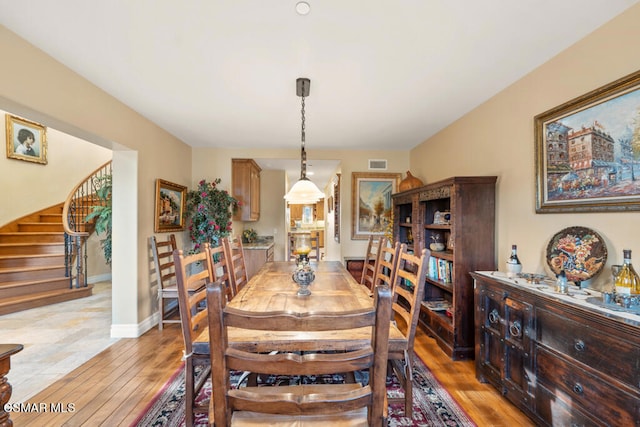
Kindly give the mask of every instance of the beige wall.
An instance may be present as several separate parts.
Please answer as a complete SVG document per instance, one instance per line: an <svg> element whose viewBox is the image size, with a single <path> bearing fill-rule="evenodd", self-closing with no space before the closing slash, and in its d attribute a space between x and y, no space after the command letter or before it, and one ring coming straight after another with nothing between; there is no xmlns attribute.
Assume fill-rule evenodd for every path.
<svg viewBox="0 0 640 427"><path fill-rule="evenodd" d="M111 159L111 151L56 130L50 127L46 132L47 146L47 165L9 158L5 155L0 155L0 182L2 182L2 197L4 201L0 206L0 226L35 211L63 202L76 184L87 176L94 170ZM0 137L0 144L3 151L6 146L6 132L2 131ZM11 111L0 110L0 118L4 125L6 113L17 115Z"/></svg>
<svg viewBox="0 0 640 427"><path fill-rule="evenodd" d="M3 27L0 27L0 51L6 60L0 68L0 109L25 117L61 131L113 150L114 174L114 210L114 257L112 269L113 276L113 315L112 336L137 336L153 325L153 314L156 310L155 291L150 285L147 238L153 233L155 179L160 178L187 186L191 179L191 148L90 83Z"/></svg>
<svg viewBox="0 0 640 427"><path fill-rule="evenodd" d="M339 160L342 174L341 183L341 238L339 244L333 243L326 250L331 255L328 259L341 260L345 257L362 256L366 249L366 240L351 240L351 172L368 172L368 159L388 159L388 172L402 173L402 178L409 167L409 151L383 151L319 150L307 150L307 159L330 160ZM298 159L300 154L298 150L242 149L231 150L227 149L193 148L193 173L192 182L196 183L202 179L212 180L218 177L222 179L221 188L230 189L231 181L231 158L274 159ZM257 227L268 232L271 225L263 227L264 212L277 213L283 215L277 220L267 220L269 224L280 222L282 231L276 237L281 248L284 248L285 240L284 229L284 174L281 186L271 181L273 185L266 188L261 184L261 219ZM333 242L333 233L328 232L324 242ZM243 225L234 223L234 230L243 230ZM330 188L324 189L326 195L330 195ZM329 227L334 223L326 221L326 226ZM255 225L246 225L253 228ZM264 144L268 146L268 140Z"/></svg>
<svg viewBox="0 0 640 427"><path fill-rule="evenodd" d="M640 4L618 17L506 89L416 148L411 151L411 172L428 183L454 175L498 175L496 220L497 256L499 269L504 271L511 244L517 244L524 272L545 272L550 275L544 256L548 241L557 232L568 226L583 226L592 228L602 235L608 248L608 266L590 285L597 288L610 278L609 265L622 262L622 248L632 248L636 263L640 263L640 229L637 225L640 213L535 214L534 116L640 69L637 41L640 37Z"/></svg>

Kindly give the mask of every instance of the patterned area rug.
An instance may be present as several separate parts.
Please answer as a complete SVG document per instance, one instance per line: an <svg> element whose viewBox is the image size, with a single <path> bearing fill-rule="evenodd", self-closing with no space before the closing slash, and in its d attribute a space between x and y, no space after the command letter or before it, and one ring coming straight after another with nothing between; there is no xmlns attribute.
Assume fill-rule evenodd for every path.
<svg viewBox="0 0 640 427"><path fill-rule="evenodd" d="M389 405L389 426L476 426L468 416L441 385L420 359L416 355L413 374L414 392L414 410L413 419L404 417L403 405L398 404ZM145 410L132 425L139 427L177 427L184 426L184 370L182 366L163 387ZM342 382L343 378L339 375L319 379L315 378L270 377L264 385L304 382ZM390 397L402 396L403 392L395 377L387 377L387 390ZM198 397L199 400L208 400L211 395L211 385L209 380ZM196 427L203 427L208 425L206 416L198 416L196 420ZM232 381L239 381L241 372L232 377Z"/></svg>

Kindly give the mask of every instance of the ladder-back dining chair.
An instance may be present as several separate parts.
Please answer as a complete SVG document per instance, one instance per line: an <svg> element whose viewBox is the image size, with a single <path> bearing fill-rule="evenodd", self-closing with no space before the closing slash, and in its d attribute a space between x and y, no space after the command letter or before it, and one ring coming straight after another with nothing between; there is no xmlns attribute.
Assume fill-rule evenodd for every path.
<svg viewBox="0 0 640 427"><path fill-rule="evenodd" d="M369 237L365 255L363 269L360 283L373 291L375 275L382 246L387 246L387 240L384 236L377 240L374 240L374 236L370 235Z"/></svg>
<svg viewBox="0 0 640 427"><path fill-rule="evenodd" d="M401 244L397 242L392 246L381 246L374 278L374 287L382 284L389 286L392 291L394 286L393 279L400 253L406 252L406 244Z"/></svg>
<svg viewBox="0 0 640 427"><path fill-rule="evenodd" d="M223 242L220 243L223 243L216 247L209 246L209 250L212 261L212 267L214 279L221 282L225 286L227 298L229 301L235 296L236 292L232 282L231 271L229 263L229 259Z"/></svg>
<svg viewBox="0 0 640 427"><path fill-rule="evenodd" d="M248 281L248 278L246 266L243 246L240 239L236 239L232 242L228 237L222 238L222 245L225 251L234 296L245 286Z"/></svg>
<svg viewBox="0 0 640 427"><path fill-rule="evenodd" d="M174 234L170 234L166 240L160 240L155 236L149 237L149 242L152 254L154 267L153 268L156 280L157 287L159 319L158 326L160 331L162 331L164 324L181 322L179 315L178 300L178 293L176 283L176 277L173 253L177 248L176 238ZM191 294L205 287L201 285L196 288L188 289Z"/></svg>
<svg viewBox="0 0 640 427"><path fill-rule="evenodd" d="M428 264L428 258L426 254L426 249L423 249L419 256L404 251L400 251L396 270L394 275L393 300L393 313L396 320L402 320L398 327L406 338L404 348L389 352L389 361L391 369L399 381L404 391L404 398L389 398L389 403L403 403L406 417L412 418L413 412L413 394L412 379L414 356L414 347L415 335L425 288L425 281Z"/></svg>
<svg viewBox="0 0 640 427"><path fill-rule="evenodd" d="M187 426L193 426L195 413L208 413L208 403L202 404L196 404L196 397L209 376L210 366L209 343L196 343L195 340L199 333L208 325L207 309L201 309L206 303L206 284L214 281L209 243L205 243L202 251L196 254L186 255L180 250L174 251L178 296L184 343L185 375L185 421ZM200 375L198 380L196 376L196 368L199 364L204 370L204 374ZM201 290L191 294L188 289L197 287L201 285Z"/></svg>
<svg viewBox="0 0 640 427"><path fill-rule="evenodd" d="M218 282L207 286L210 343L219 343L211 349L212 387L214 391L209 412L214 415L208 422L217 426L272 426L313 425L386 426L386 375L391 307L391 289L381 285L374 292L374 304L369 308L339 313L314 313L302 315L288 312L260 313L225 307L224 289ZM257 335L269 331L297 331L301 333L316 331L331 331L364 327L372 327L372 334L368 343L355 349L317 353L299 352L292 348L289 352L260 353L230 346L226 329L231 327L254 330ZM278 375L317 375L342 373L369 368L369 381L367 385L356 383L299 385L231 388L230 370L239 370Z"/></svg>

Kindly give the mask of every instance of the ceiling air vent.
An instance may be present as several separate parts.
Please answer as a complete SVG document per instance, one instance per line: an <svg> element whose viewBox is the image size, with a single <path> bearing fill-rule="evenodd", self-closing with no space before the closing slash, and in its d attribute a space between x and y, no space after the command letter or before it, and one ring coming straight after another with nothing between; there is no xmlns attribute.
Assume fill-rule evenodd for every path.
<svg viewBox="0 0 640 427"><path fill-rule="evenodd" d="M387 170L387 160L383 159L368 159L369 165L368 169L371 170Z"/></svg>

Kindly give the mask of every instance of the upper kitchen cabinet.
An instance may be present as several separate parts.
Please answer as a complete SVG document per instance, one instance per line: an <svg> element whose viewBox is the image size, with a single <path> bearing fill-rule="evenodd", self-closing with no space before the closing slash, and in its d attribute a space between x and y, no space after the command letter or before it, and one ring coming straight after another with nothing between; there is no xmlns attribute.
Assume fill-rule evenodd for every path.
<svg viewBox="0 0 640 427"><path fill-rule="evenodd" d="M251 159L232 159L232 183L233 195L241 204L234 216L233 219L238 221L258 221L260 217L260 175L261 169L255 161Z"/></svg>

